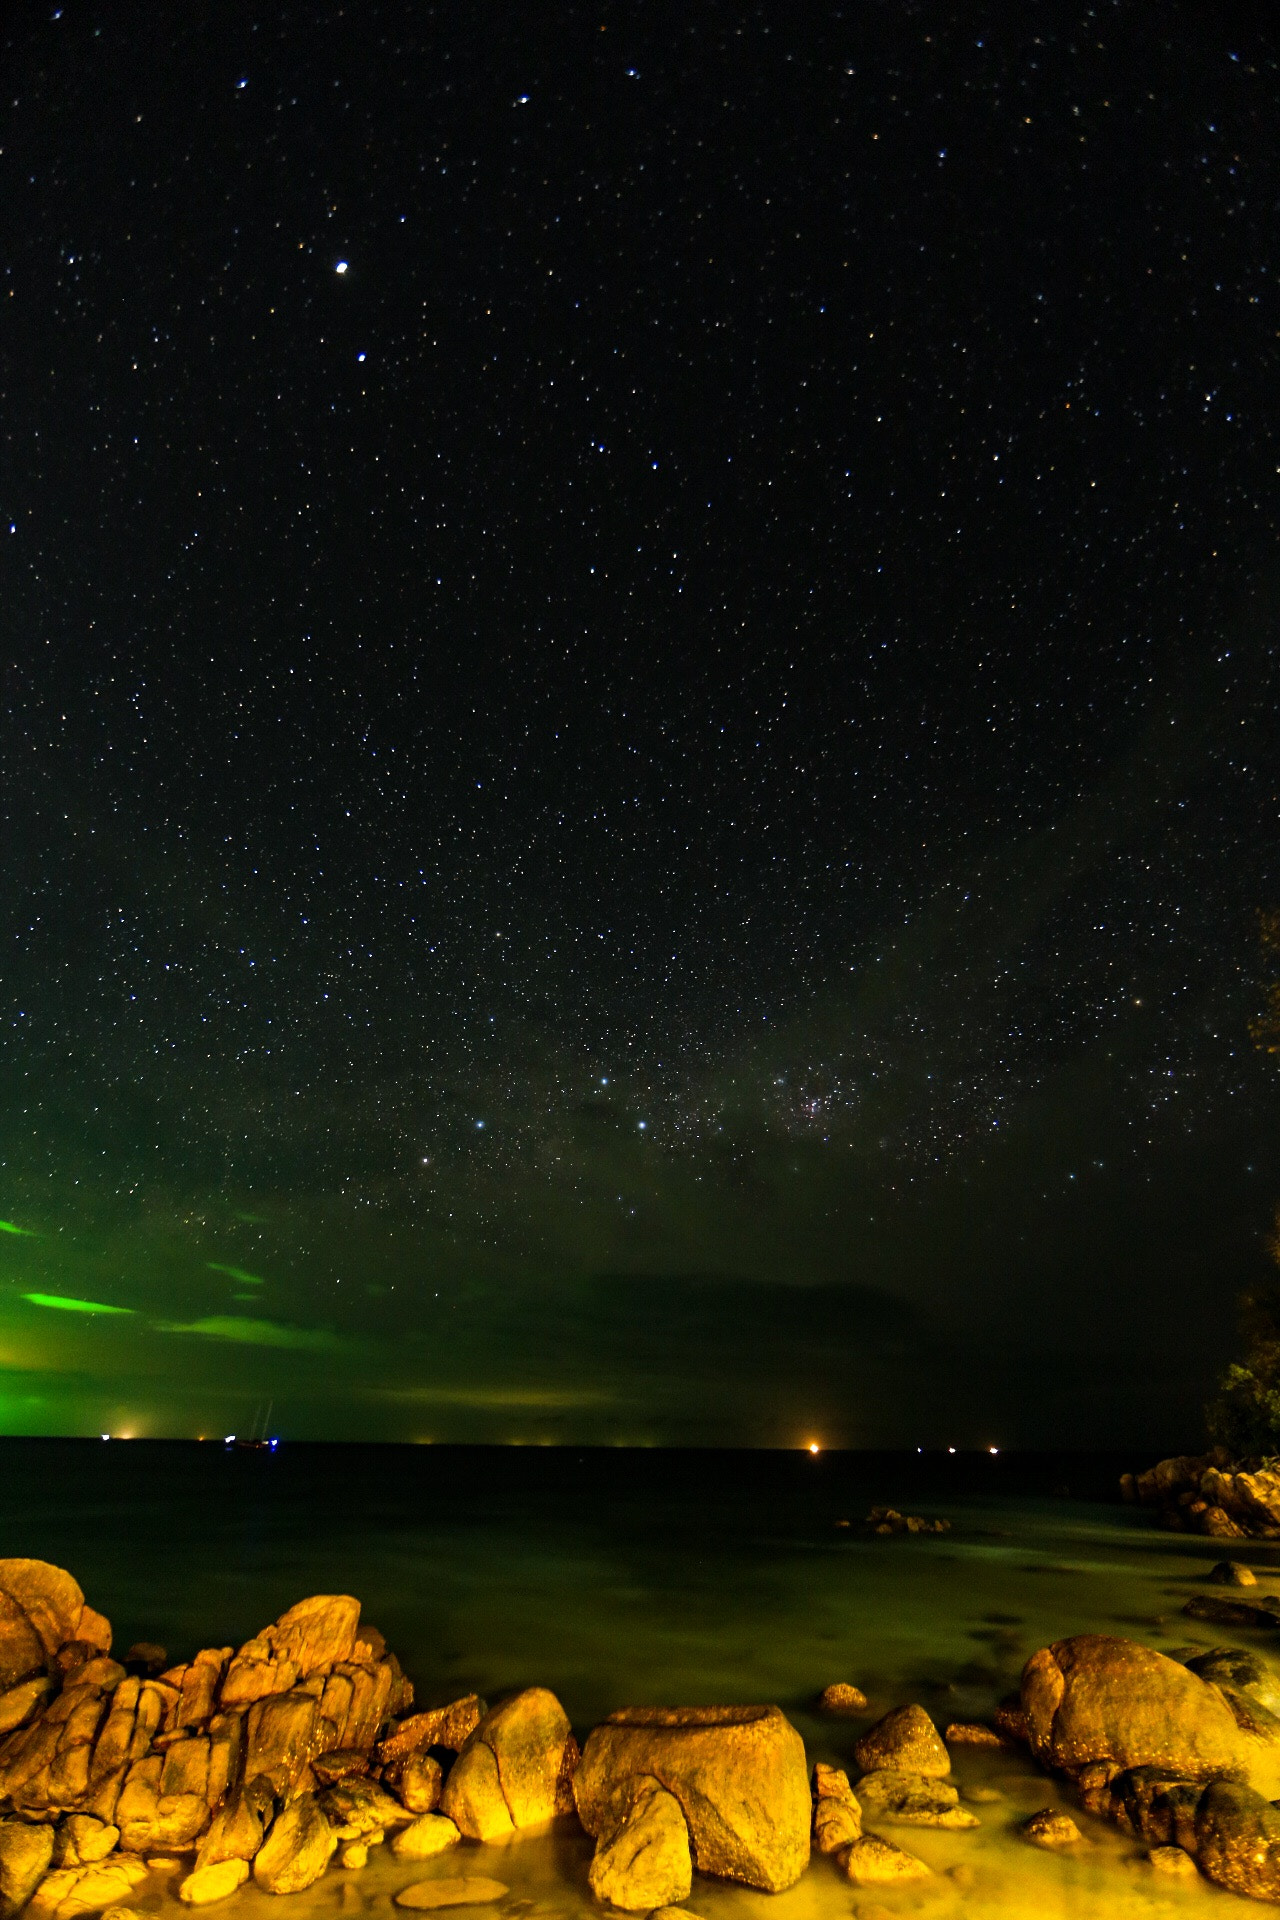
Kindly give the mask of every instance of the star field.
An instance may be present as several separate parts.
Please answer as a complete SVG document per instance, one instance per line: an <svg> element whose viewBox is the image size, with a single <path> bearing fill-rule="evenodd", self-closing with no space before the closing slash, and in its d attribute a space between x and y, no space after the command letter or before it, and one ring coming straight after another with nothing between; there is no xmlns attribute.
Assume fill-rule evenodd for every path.
<svg viewBox="0 0 1280 1920"><path fill-rule="evenodd" d="M1280 500L1274 118L1280 39L1253 9L1103 5L997 22L955 6L702 7L670 19L613 6L456 13L377 0L369 6L22 7L4 27L0 121L0 610L4 651L1 1211L29 1231L0 1247L0 1430L217 1430L270 1390L287 1432L415 1437L673 1439L881 1444L1179 1439L1231 1338L1231 1296L1256 1270L1280 1186L1274 1065L1249 1040L1270 976L1257 915L1277 905L1275 546ZM129 1315L44 1314L27 1296L60 1289Z"/></svg>

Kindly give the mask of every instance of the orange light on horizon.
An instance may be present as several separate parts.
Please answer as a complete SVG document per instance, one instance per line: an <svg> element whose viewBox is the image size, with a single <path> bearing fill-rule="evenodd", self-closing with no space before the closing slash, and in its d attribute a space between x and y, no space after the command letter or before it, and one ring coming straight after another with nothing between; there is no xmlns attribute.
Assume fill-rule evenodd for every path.
<svg viewBox="0 0 1280 1920"><path fill-rule="evenodd" d="M819 1442L813 1441L808 1444L808 1452L812 1455L818 1455L820 1451Z"/></svg>

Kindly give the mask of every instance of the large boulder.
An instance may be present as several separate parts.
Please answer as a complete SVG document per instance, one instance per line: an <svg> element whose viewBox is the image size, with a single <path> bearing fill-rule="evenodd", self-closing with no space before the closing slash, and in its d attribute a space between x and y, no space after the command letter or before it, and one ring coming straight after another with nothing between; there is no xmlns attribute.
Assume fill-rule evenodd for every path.
<svg viewBox="0 0 1280 1920"><path fill-rule="evenodd" d="M1237 1714L1221 1689L1168 1657L1125 1638L1083 1634L1035 1652L1023 1669L1021 1699L1031 1751L1043 1765L1076 1777L1086 1768L1103 1767L1115 1775L1129 1768L1153 1766L1171 1769L1187 1778L1205 1780L1229 1776L1247 1781L1268 1796L1280 1793L1280 1738L1255 1715Z"/></svg>
<svg viewBox="0 0 1280 1920"><path fill-rule="evenodd" d="M678 1800L688 1828L694 1865L700 1871L776 1893L796 1882L809 1859L811 1806L803 1741L776 1705L679 1708L629 1708L613 1714L589 1735L573 1785L579 1816L588 1832L598 1837L614 1818L615 1796L628 1780L649 1775Z"/></svg>
<svg viewBox="0 0 1280 1920"><path fill-rule="evenodd" d="M652 1776L638 1776L627 1780L613 1797L608 1823L601 1829L589 1871L589 1884L596 1899L626 1911L650 1911L661 1906L677 1905L688 1897L692 1882L692 1864L688 1831L679 1801Z"/></svg>
<svg viewBox="0 0 1280 1920"><path fill-rule="evenodd" d="M445 1783L439 1804L441 1813L451 1818L465 1837L490 1841L518 1829L539 1825L572 1808L570 1783L578 1752L566 1713L555 1695L543 1688L529 1688L500 1703L483 1716L465 1743Z"/></svg>
<svg viewBox="0 0 1280 1920"><path fill-rule="evenodd" d="M1280 1901L1280 1812L1259 1793L1238 1783L1216 1782L1204 1790L1196 1810L1195 1833L1197 1860L1206 1876L1229 1891L1271 1901Z"/></svg>
<svg viewBox="0 0 1280 1920"><path fill-rule="evenodd" d="M8 1920L25 1906L51 1865L55 1840L53 1828L11 1819L0 1821L0 1920Z"/></svg>

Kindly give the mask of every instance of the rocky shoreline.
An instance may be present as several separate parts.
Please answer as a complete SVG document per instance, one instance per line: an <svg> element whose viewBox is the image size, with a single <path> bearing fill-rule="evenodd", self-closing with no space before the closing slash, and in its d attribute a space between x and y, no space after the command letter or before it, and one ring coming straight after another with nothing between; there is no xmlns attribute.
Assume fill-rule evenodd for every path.
<svg viewBox="0 0 1280 1920"><path fill-rule="evenodd" d="M1268 1460L1235 1462L1223 1448L1216 1448L1204 1455L1169 1457L1140 1474L1124 1473L1119 1481L1122 1499L1158 1509L1160 1523L1171 1530L1192 1532L1214 1538L1280 1540L1280 1474Z"/></svg>
<svg viewBox="0 0 1280 1920"><path fill-rule="evenodd" d="M407 1869L394 1901L409 1910L495 1902L508 1888L486 1873L440 1870L476 1858L472 1848L559 1821L576 1823L595 1841L588 1886L602 1908L655 1914L689 1899L695 1872L772 1893L795 1885L816 1851L856 1886L929 1880L933 1869L889 1834L913 1826L962 1833L981 1824L951 1778L953 1749L1014 1746L1074 1789L1085 1812L1112 1820L1144 1845L1153 1871L1203 1875L1232 1892L1280 1902L1280 1684L1261 1659L1228 1647L1178 1661L1119 1636L1079 1635L1034 1652L993 1726L957 1723L940 1732L921 1705L896 1706L852 1742L849 1770L820 1762L810 1769L801 1735L776 1705L620 1708L578 1742L556 1695L535 1685L490 1706L473 1694L415 1712L411 1683L350 1595L305 1598L241 1647L208 1647L178 1666L148 1643L113 1658L111 1629L67 1572L37 1560L0 1560L0 1920L138 1920L130 1902L158 1872L193 1907L228 1899L248 1883L273 1895L306 1891L333 1868L357 1874L382 1846ZM1069 1816L1048 1807L1021 1828L1028 1844L1056 1851L1078 1847L1084 1836ZM831 1682L818 1704L834 1720L868 1708L852 1683ZM436 1862L428 1877L412 1877L416 1862Z"/></svg>

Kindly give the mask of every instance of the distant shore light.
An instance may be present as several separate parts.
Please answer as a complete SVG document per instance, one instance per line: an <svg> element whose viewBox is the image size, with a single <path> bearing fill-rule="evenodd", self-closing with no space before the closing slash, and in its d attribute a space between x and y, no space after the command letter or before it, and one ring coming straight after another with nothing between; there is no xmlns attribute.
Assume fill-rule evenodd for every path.
<svg viewBox="0 0 1280 1920"><path fill-rule="evenodd" d="M812 1455L817 1455L820 1451L820 1447L818 1442L814 1441L808 1444L808 1452Z"/></svg>

